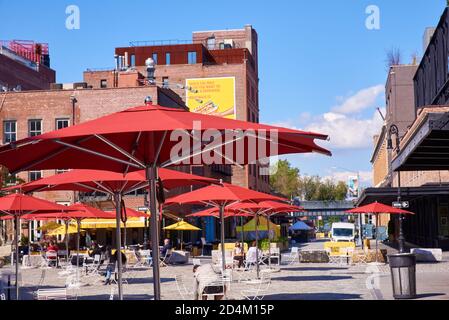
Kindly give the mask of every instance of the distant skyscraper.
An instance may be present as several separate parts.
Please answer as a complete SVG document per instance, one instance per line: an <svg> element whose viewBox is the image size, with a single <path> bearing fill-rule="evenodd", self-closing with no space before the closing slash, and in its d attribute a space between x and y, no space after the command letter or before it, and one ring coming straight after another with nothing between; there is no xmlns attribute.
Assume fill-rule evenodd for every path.
<svg viewBox="0 0 449 320"><path fill-rule="evenodd" d="M432 38L436 29L435 27L427 27L424 32L423 39L423 54L425 53L428 46L429 45Z"/></svg>

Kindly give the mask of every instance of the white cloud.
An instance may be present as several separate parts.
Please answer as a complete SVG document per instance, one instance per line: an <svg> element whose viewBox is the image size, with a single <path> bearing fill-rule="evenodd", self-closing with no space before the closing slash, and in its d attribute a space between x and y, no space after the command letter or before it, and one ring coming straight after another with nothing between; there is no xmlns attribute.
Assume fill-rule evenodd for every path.
<svg viewBox="0 0 449 320"><path fill-rule="evenodd" d="M378 133L383 124L383 122L376 110L370 118L364 119L349 116L332 112L324 114L315 121L305 128L305 130L329 135L330 139L330 148L341 149L358 149L372 147L373 136Z"/></svg>
<svg viewBox="0 0 449 320"><path fill-rule="evenodd" d="M359 91L355 94L345 99L341 97L337 97L337 101L341 103L340 104L332 108L332 111L336 113L347 114L358 113L370 107L373 107L377 99L384 91L384 85L377 85L367 88L363 89Z"/></svg>

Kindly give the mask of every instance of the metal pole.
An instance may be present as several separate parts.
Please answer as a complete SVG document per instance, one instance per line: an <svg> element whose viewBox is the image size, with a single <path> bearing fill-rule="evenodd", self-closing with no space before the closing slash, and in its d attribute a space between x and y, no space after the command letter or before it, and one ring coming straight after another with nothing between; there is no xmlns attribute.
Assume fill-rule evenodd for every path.
<svg viewBox="0 0 449 320"><path fill-rule="evenodd" d="M364 249L364 245L362 237L363 228L362 219L362 214L359 214L359 239L361 246L362 250Z"/></svg>
<svg viewBox="0 0 449 320"><path fill-rule="evenodd" d="M122 281L122 264L121 241L121 202L122 198L120 193L115 193L114 195L116 206L116 239L117 265L118 287L118 292L119 300L123 300Z"/></svg>
<svg viewBox="0 0 449 320"><path fill-rule="evenodd" d="M159 234L158 230L159 226L158 219L159 221L159 213L157 209L158 207L156 193L158 173L158 168L155 166L148 166L146 170L146 177L149 182L149 200L151 216L150 228L151 232L152 251L153 267L153 276L154 296L154 300L161 300L160 275L160 264L159 241Z"/></svg>
<svg viewBox="0 0 449 320"><path fill-rule="evenodd" d="M20 219L18 214L16 214L16 227L15 237L16 241L15 254L16 258L15 265L15 271L16 277L15 281L16 291L16 300L20 300L19 295L19 241L18 237L19 237Z"/></svg>
<svg viewBox="0 0 449 320"><path fill-rule="evenodd" d="M259 276L260 271L259 264L259 257L258 240L258 230L259 216L260 215L256 214L256 224L255 228L256 246L256 265L257 279L261 278Z"/></svg>
<svg viewBox="0 0 449 320"><path fill-rule="evenodd" d="M220 236L221 240L221 244L222 262L222 269L223 273L224 273L226 269L225 256L225 239L224 232L225 234L224 223L224 205L220 205L219 209L220 217L220 224L221 222L220 228L221 234Z"/></svg>
<svg viewBox="0 0 449 320"><path fill-rule="evenodd" d="M405 251L404 244L405 240L403 232L403 223L402 225L403 220L403 216L402 213L399 217L399 232L398 241L399 249L399 253L404 253ZM398 194L397 201L400 202L401 202L401 173L402 172L398 171Z"/></svg>
<svg viewBox="0 0 449 320"><path fill-rule="evenodd" d="M376 262L378 262L378 240L379 232L378 234L379 220L379 214L377 213L375 214L376 218Z"/></svg>
<svg viewBox="0 0 449 320"><path fill-rule="evenodd" d="M79 260L80 242L80 230L81 220L79 219L77 219L77 257L76 266L77 284L79 284Z"/></svg>
<svg viewBox="0 0 449 320"><path fill-rule="evenodd" d="M126 250L127 236L127 229L126 222L124 222L124 226L123 241L123 246Z"/></svg>
<svg viewBox="0 0 449 320"><path fill-rule="evenodd" d="M66 251L66 263L68 267L69 260L68 259L69 256L68 249L69 251L68 246L68 230L69 220L65 220L65 235Z"/></svg>
<svg viewBox="0 0 449 320"><path fill-rule="evenodd" d="M268 252L269 250L269 257L268 261L269 265L269 269L271 270L271 242L270 225L270 215L268 214L266 218L267 218L267 224L268 236L269 248Z"/></svg>
<svg viewBox="0 0 449 320"><path fill-rule="evenodd" d="M241 233L241 239L243 250L244 253L244 230L243 217L240 217Z"/></svg>

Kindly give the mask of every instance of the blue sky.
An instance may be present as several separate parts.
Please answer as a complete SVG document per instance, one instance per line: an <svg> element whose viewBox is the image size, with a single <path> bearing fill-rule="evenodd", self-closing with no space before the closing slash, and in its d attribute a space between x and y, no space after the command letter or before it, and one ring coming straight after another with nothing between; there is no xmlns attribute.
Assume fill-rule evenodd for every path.
<svg viewBox="0 0 449 320"><path fill-rule="evenodd" d="M191 31L240 28L251 23L259 35L260 104L262 122L288 125L297 128L322 131L331 135L331 142L326 145L335 153L332 158L317 156L291 156L287 157L305 174L337 177L343 180L349 174L345 168L360 172L369 185L370 158L373 135L381 124L374 108L384 106L383 86L386 79L385 57L387 50L393 47L400 48L405 63L410 62L412 53L422 54L422 38L425 27L436 25L446 3L444 0L369 0L278 1L270 4L257 1L207 1L169 1L156 0L150 1L90 1L84 0L62 1L18 1L0 0L0 39L32 39L50 44L52 66L57 72L58 82L74 82L82 79L82 72L87 68L112 67L114 47L127 45L132 40L191 39ZM80 8L81 24L79 31L65 29L66 7L73 4ZM375 4L380 10L380 30L369 30L365 27L366 7Z"/></svg>

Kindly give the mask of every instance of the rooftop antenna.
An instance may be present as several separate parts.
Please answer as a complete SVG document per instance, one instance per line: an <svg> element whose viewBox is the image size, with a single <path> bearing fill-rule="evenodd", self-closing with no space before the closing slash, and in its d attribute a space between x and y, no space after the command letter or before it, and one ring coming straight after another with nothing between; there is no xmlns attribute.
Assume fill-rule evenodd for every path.
<svg viewBox="0 0 449 320"><path fill-rule="evenodd" d="M386 120L385 117L379 107L376 108L382 119L384 122Z"/></svg>

